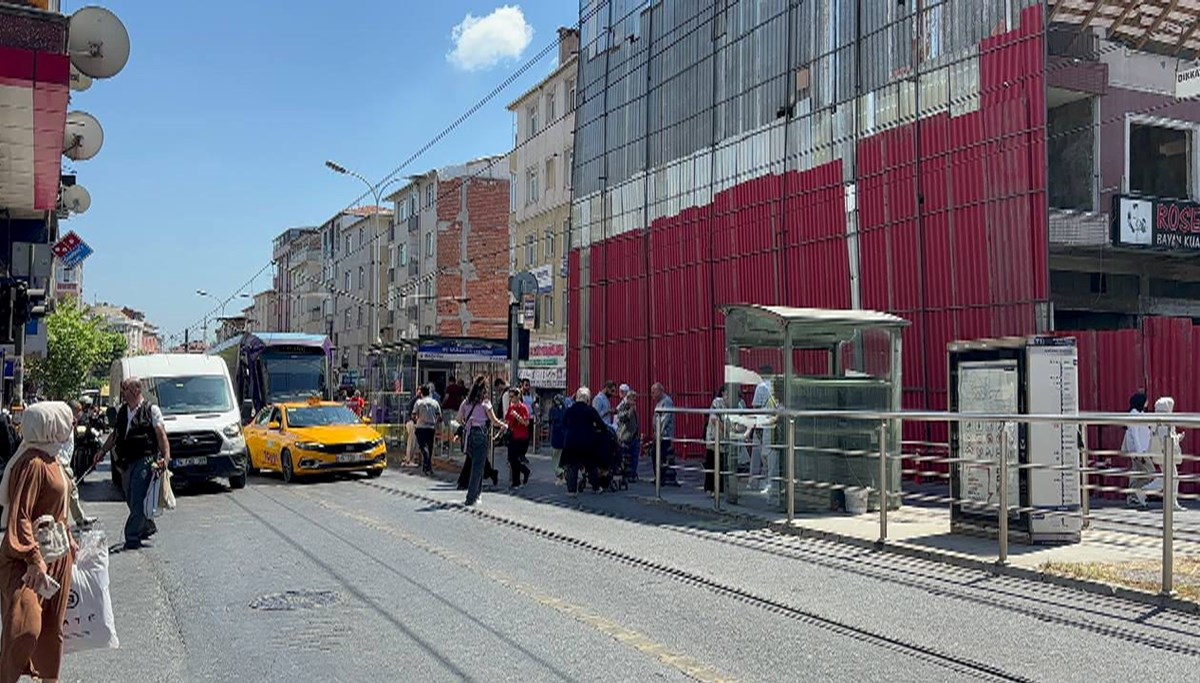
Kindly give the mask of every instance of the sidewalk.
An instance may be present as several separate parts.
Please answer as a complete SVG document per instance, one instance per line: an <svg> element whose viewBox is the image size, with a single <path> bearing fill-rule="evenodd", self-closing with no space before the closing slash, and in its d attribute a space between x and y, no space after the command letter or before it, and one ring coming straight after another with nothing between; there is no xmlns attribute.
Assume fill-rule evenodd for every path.
<svg viewBox="0 0 1200 683"><path fill-rule="evenodd" d="M1091 527L1084 530L1081 543L1064 545L1025 545L1010 541L1007 566L997 566L997 541L993 538L951 534L949 509L913 504L889 512L886 551L963 566L990 569L998 573L1042 580L1100 593L1114 594L1187 612L1200 613L1200 510L1190 509L1175 513L1175 579L1178 597L1157 596L1161 566L1161 508L1139 511L1098 503L1091 511ZM790 526L782 513L722 502L721 511L714 510L713 501L702 489L702 474L690 471L679 472L680 487L662 487L661 499L655 497L652 463L641 462L642 481L629 484L629 490L615 495L631 496L643 504L666 506L701 517L717 517L751 526L769 527L777 532L878 548L879 517L877 512L860 515L832 512L824 514L798 514ZM531 480L519 494L532 500L566 496L565 487L556 486L548 454L530 454ZM435 469L441 478L453 478L462 466L462 455L456 452L449 458L435 458ZM503 449L496 449L495 462L500 471L500 491L507 490L508 469ZM688 460L680 466L699 469L701 462Z"/></svg>

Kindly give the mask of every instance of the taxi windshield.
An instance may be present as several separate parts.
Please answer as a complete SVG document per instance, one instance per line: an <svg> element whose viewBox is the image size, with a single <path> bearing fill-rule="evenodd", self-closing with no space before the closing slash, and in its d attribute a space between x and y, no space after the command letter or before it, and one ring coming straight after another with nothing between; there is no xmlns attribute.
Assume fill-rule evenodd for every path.
<svg viewBox="0 0 1200 683"><path fill-rule="evenodd" d="M344 406L337 405L335 406L321 406L289 408L287 412L288 425L293 428L298 428L360 424L361 420L351 411Z"/></svg>

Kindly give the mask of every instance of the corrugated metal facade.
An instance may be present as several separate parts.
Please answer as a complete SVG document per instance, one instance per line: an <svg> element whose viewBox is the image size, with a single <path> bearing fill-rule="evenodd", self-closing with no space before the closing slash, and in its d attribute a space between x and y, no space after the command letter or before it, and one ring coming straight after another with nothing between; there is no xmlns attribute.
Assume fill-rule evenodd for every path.
<svg viewBox="0 0 1200 683"><path fill-rule="evenodd" d="M947 341L1035 332L1040 308L1048 298L1043 5L1035 0L948 0L900 3L863 0L580 0L583 23L575 151L571 295L570 382L599 384L608 379L628 382L647 396L649 383L662 381L680 406L707 404L724 361L721 304L747 302L835 308L861 307L895 312L913 321L904 343L905 407L945 408ZM910 438L945 438L922 429ZM680 427L697 437L700 423Z"/></svg>

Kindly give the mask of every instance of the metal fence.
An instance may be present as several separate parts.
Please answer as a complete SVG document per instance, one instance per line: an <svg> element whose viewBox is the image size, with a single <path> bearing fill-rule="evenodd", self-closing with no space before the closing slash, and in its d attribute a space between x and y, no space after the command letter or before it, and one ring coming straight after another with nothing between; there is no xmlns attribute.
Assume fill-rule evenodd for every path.
<svg viewBox="0 0 1200 683"><path fill-rule="evenodd" d="M742 479L759 478L782 487L782 502L789 524L795 520L797 491L808 488L865 493L874 496L878 510L878 543L888 541L888 513L905 501L970 507L974 512L994 515L998 564L1008 564L1011 515L1065 516L1079 518L1081 534L1092 518L1090 494L1117 492L1128 495L1158 490L1130 485L1129 478L1151 478L1151 485L1161 478L1162 505L1161 524L1137 524L1140 529L1155 532L1162 547L1161 592L1170 595L1174 585L1175 509L1179 500L1200 500L1198 495L1176 493L1179 482L1200 482L1200 474L1178 474L1179 465L1200 460L1181 451L1177 429L1200 429L1200 414L1150 413L1007 414L912 411L777 410L662 408L655 410L654 462L656 495L661 498L666 472L695 472L711 477L713 506L721 510L723 490L740 485ZM920 490L904 490L905 478L932 474L919 466L934 463L950 467L966 465L996 468L998 503L987 503ZM900 440L903 422L961 424L978 423L998 426L998 452L1010 456L984 459L955 456L952 444ZM1077 475L1079 505L1067 505L1058 510L1010 503L1010 479L1016 470L1057 471L1073 482ZM716 439L676 438L672 444L701 443L712 453L713 464L700 467L681 465L664 452L663 419L666 413L707 416L716 429ZM760 430L772 428L753 427L747 436L733 437L736 425L771 422L785 430L782 472L768 470L765 475L739 471L738 459ZM1022 462L1011 458L1011 451L1034 425L1051 425L1064 438L1077 439L1078 455L1056 464ZM876 473L868 486L797 475L797 463L818 450L869 463ZM875 447L866 449L796 447L796 435L808 421L833 420L860 426L858 432L873 436ZM1086 436L1088 426L1149 427L1162 451L1135 453L1087 449ZM1094 458L1130 457L1130 467L1094 464ZM1160 472L1134 467L1137 457L1160 466ZM1102 478L1127 477L1125 485L1104 484ZM939 474L949 482L950 473Z"/></svg>

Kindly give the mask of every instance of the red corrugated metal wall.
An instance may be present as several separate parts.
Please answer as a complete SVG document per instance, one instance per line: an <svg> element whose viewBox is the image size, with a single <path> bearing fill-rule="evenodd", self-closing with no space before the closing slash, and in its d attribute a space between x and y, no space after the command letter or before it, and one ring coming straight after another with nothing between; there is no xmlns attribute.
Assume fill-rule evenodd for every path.
<svg viewBox="0 0 1200 683"><path fill-rule="evenodd" d="M934 116L863 139L857 144L857 186L861 306L897 313L913 322L905 337L903 406L912 409L946 407L946 344L955 340L1035 332L1035 304L1048 299L1043 16L1041 6L1023 11L1018 29L983 41L979 50L980 91L974 112ZM628 381L648 396L648 384L661 380L680 406L707 406L724 362L721 305L739 302L848 309L851 304L843 163L839 160L805 172L763 175L716 194L709 205L655 220L648 231L615 237L590 247L591 284L578 282L578 259L572 254L571 308L574 321L580 286L591 287L587 339L579 337L572 326L568 376L578 383L581 346L589 348L589 382ZM906 439L946 441L945 428L906 425ZM680 420L681 435L699 438L702 421Z"/></svg>

